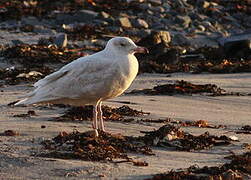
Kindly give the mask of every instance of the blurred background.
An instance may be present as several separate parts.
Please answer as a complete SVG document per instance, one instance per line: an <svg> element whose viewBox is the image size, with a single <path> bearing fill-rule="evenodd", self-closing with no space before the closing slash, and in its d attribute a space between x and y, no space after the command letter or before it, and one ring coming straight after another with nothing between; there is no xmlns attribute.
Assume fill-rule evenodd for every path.
<svg viewBox="0 0 251 180"><path fill-rule="evenodd" d="M245 0L140 0L59 0L55 1L43 0L1 0L0 5L0 77L6 84L17 84L24 81L32 81L37 80L54 71L59 67L79 57L87 55L100 50L104 47L108 39L115 36L126 36L131 38L139 45L149 48L151 54L138 56L140 64L140 73L169 73L178 72L201 73L207 72L212 73L222 73L251 72L251 0Z"/></svg>

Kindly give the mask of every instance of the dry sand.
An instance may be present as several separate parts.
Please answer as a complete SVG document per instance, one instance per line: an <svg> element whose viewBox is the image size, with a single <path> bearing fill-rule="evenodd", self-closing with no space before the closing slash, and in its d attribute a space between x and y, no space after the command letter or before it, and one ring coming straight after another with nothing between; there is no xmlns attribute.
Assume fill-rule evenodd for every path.
<svg viewBox="0 0 251 180"><path fill-rule="evenodd" d="M119 101L130 102L129 106L136 109L150 112L152 118L163 118L168 117L178 120L206 120L210 123L227 125L227 129L187 128L183 128L184 130L194 134L201 134L207 131L213 134L236 135L240 141L228 146L221 146L208 150L189 152L169 151L159 148L154 149L155 156L149 156L130 154L134 158L147 161L150 165L146 167L138 167L128 163L119 163L121 164L93 162L77 160L69 160L53 159L31 156L40 152L42 147L39 143L44 139L48 139L54 137L61 131L71 132L74 128L82 132L91 129L90 122L77 123L67 122L58 122L48 121L52 118L58 116L65 110L61 108L21 107L8 107L7 104L18 99L18 97L31 89L30 86L22 85L1 88L0 107L0 132L10 129L19 131L22 135L13 137L0 136L0 179L105 179L143 179L149 177L153 174L164 172L168 170L188 167L195 164L202 166L216 166L228 161L223 157L229 155L231 151L238 153L243 152L242 143L251 143L250 135L235 134L232 130L239 128L244 125L250 125L251 109L251 96L233 96L211 97L199 95L189 96L178 95L172 96L146 96L139 95L135 96L127 95L122 96L105 103L116 107L125 105ZM229 91L234 91L251 93L251 73L231 74L203 74L195 75L178 73L168 77L165 75L151 74L146 74L140 75L130 88L129 91L133 89L148 88L165 83L171 80L186 80L195 83L213 83ZM116 132L120 132L125 135L140 135L140 130L152 130L163 125L156 123L132 123L106 122L105 124L109 131ZM34 110L39 115L28 118L23 118L13 117L13 115L27 112L29 110ZM44 125L47 127L42 129L40 125Z"/></svg>

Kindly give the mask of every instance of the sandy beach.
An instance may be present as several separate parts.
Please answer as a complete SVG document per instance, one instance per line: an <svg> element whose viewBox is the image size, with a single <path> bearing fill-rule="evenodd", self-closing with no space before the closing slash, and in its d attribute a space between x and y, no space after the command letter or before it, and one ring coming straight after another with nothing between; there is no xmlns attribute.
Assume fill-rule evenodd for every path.
<svg viewBox="0 0 251 180"><path fill-rule="evenodd" d="M31 84L26 84L22 85L10 86L1 88L0 109L0 132L11 129L19 132L20 136L0 136L0 179L100 179L142 179L149 178L154 174L166 172L172 169L186 168L192 165L205 166L217 166L229 161L223 158L233 152L238 154L245 151L242 146L245 142L251 144L250 135L240 134L235 134L235 131L245 125L250 125L251 109L251 96L220 96L214 97L210 96L198 95L153 96L141 95L123 95L104 103L110 106L117 107L121 106L125 103L134 109L150 112L149 118L157 119L160 118L168 118L181 121L205 120L212 124L219 125L224 125L227 127L218 129L191 127L181 129L195 135L201 134L207 131L215 135L237 136L239 141L227 146L218 146L211 149L192 152L185 152L172 150L168 150L163 148L152 148L156 156L150 156L135 154L129 154L130 157L148 162L150 166L142 167L134 166L129 163L114 163L94 162L78 160L65 160L53 158L46 158L34 156L43 150L41 141L55 137L61 131L71 132L76 128L80 133L91 129L91 123L86 121L82 122L60 122L50 121L51 119L59 116L64 112L65 108L53 107L39 107L34 106L24 107L10 107L6 104L15 101L22 95L32 89ZM174 80L185 80L197 84L203 84L212 83L228 91L247 93L251 93L251 73L227 74L193 74L175 73L170 77L165 74L140 74L127 92L134 89L151 88L154 86L170 82ZM141 135L140 130L148 131L156 129L163 125L159 123L117 122L104 122L109 132L126 135L137 136ZM13 115L27 113L28 110L34 110L38 115L26 118L13 117ZM40 128L43 124L46 128Z"/></svg>

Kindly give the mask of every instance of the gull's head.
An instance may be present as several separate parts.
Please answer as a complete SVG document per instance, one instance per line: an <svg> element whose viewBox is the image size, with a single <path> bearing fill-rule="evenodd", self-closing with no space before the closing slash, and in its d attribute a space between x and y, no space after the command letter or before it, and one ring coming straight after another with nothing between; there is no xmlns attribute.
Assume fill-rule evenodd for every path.
<svg viewBox="0 0 251 180"><path fill-rule="evenodd" d="M148 53L148 52L147 48L139 46L136 45L130 38L124 37L116 37L111 39L110 39L107 44L105 49L118 53L128 55L128 54L141 53Z"/></svg>

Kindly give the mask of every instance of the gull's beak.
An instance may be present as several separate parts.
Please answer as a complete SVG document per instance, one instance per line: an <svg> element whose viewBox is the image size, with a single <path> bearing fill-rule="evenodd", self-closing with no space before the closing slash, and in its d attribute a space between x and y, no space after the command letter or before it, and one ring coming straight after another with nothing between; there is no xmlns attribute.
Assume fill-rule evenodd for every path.
<svg viewBox="0 0 251 180"><path fill-rule="evenodd" d="M144 47L138 46L133 50L135 53L149 53L148 49Z"/></svg>

